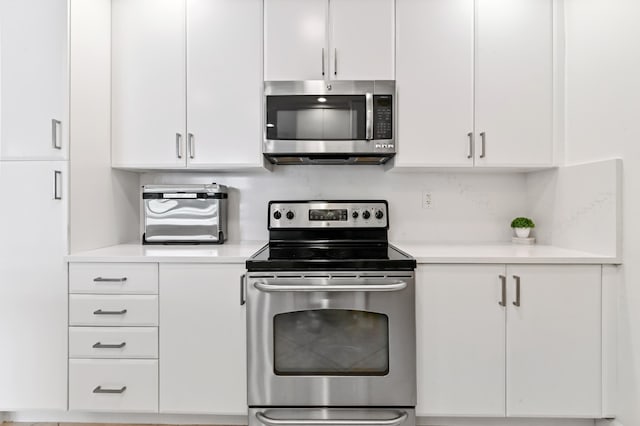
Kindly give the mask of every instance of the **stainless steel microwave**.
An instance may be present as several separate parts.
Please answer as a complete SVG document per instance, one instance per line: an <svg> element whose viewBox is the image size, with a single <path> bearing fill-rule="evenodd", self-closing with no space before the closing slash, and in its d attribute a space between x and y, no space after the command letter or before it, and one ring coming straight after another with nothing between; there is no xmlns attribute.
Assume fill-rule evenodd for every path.
<svg viewBox="0 0 640 426"><path fill-rule="evenodd" d="M395 81L271 81L265 82L265 124L263 144L263 154L273 164L383 164L395 155L396 147L394 135Z"/></svg>

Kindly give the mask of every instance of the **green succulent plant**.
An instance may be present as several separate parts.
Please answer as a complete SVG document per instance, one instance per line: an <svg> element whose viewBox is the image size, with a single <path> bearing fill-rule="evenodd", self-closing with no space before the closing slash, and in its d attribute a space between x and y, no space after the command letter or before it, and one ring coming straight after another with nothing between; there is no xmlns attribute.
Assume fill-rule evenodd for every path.
<svg viewBox="0 0 640 426"><path fill-rule="evenodd" d="M533 228L535 227L535 223L529 218L523 217L518 217L514 219L513 219L511 223L511 228Z"/></svg>

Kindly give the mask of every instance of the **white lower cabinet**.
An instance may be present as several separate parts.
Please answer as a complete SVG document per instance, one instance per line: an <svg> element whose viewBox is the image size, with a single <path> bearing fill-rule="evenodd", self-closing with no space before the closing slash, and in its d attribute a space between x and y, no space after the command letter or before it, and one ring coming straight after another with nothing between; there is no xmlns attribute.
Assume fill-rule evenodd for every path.
<svg viewBox="0 0 640 426"><path fill-rule="evenodd" d="M69 327L69 358L127 358L158 359L158 327Z"/></svg>
<svg viewBox="0 0 640 426"><path fill-rule="evenodd" d="M240 305L240 280L244 270L244 264L160 264L160 413L204 413L224 415L246 415L247 410L246 393L246 329L245 307Z"/></svg>
<svg viewBox="0 0 640 426"><path fill-rule="evenodd" d="M418 393L417 416L557 417L596 418L602 417L601 265L420 265L417 274L417 343Z"/></svg>
<svg viewBox="0 0 640 426"><path fill-rule="evenodd" d="M158 387L158 360L139 360L121 359L115 360L93 359L70 359L69 364L69 409L83 411L157 412L158 407L157 391Z"/></svg>

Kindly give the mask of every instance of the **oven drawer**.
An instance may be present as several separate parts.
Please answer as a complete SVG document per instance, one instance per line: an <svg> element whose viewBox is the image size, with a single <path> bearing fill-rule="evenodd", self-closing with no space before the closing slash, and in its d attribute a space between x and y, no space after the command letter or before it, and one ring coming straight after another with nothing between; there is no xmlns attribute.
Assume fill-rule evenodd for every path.
<svg viewBox="0 0 640 426"><path fill-rule="evenodd" d="M158 294L158 266L154 263L70 263L69 268L69 293L102 294Z"/></svg>
<svg viewBox="0 0 640 426"><path fill-rule="evenodd" d="M349 408L252 408L249 411L249 426L282 426L294 424L311 424L315 426L354 425L381 426L416 426L415 412L413 408L392 409L380 408L355 409Z"/></svg>
<svg viewBox="0 0 640 426"><path fill-rule="evenodd" d="M69 410L128 412L158 412L158 360L125 360L71 359L69 363Z"/></svg>
<svg viewBox="0 0 640 426"><path fill-rule="evenodd" d="M69 295L69 325L74 326L92 325L105 326L158 326L158 296L152 295Z"/></svg>
<svg viewBox="0 0 640 426"><path fill-rule="evenodd" d="M158 357L158 327L69 327L69 358L148 358L152 359Z"/></svg>

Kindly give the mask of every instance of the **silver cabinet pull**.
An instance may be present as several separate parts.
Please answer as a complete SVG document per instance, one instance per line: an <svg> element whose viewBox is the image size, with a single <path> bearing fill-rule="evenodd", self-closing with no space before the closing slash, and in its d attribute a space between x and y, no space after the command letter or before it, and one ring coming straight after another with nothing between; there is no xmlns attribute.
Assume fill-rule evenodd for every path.
<svg viewBox="0 0 640 426"><path fill-rule="evenodd" d="M480 133L481 139L481 153L479 157L481 158L485 158L486 156L486 132L482 132Z"/></svg>
<svg viewBox="0 0 640 426"><path fill-rule="evenodd" d="M121 394L125 392L127 388L126 386L120 387L122 388L116 389L102 388L101 386L97 386L97 387L93 389L93 393L104 394Z"/></svg>
<svg viewBox="0 0 640 426"><path fill-rule="evenodd" d="M501 306L506 306L506 276L502 275L498 275L501 281L501 300L497 303Z"/></svg>
<svg viewBox="0 0 640 426"><path fill-rule="evenodd" d="M346 284L323 284L319 285L309 284L290 284L286 281L276 280L263 280L265 281L255 283L254 287L259 290L265 292L375 292L398 291L407 288L407 282L403 281L395 281L387 283L363 280L362 283Z"/></svg>
<svg viewBox="0 0 640 426"><path fill-rule="evenodd" d="M118 283L122 283L127 281L127 277L115 278L109 278L97 277L92 280L95 282L105 282Z"/></svg>
<svg viewBox="0 0 640 426"><path fill-rule="evenodd" d="M180 133L176 133L175 139L176 141L176 154L178 159L182 159L182 136Z"/></svg>
<svg viewBox="0 0 640 426"><path fill-rule="evenodd" d="M93 312L94 315L123 315L127 313L127 309L123 309L119 311L105 311L101 309L99 309Z"/></svg>
<svg viewBox="0 0 640 426"><path fill-rule="evenodd" d="M102 344L101 342L97 342L91 347L102 349L102 348L109 349L118 349L122 348L126 345L126 341L119 344Z"/></svg>
<svg viewBox="0 0 640 426"><path fill-rule="evenodd" d="M194 159L195 155L195 145L194 136L192 133L188 133L188 145L189 155L191 159Z"/></svg>
<svg viewBox="0 0 640 426"><path fill-rule="evenodd" d="M334 76L337 76L337 48L334 48Z"/></svg>
<svg viewBox="0 0 640 426"><path fill-rule="evenodd" d="M60 127L62 123L58 120L54 119L52 119L52 148L55 149L61 150L62 146L60 142L59 133Z"/></svg>
<svg viewBox="0 0 640 426"><path fill-rule="evenodd" d="M61 184L62 180L62 172L55 169L54 174L54 200L62 200L62 188Z"/></svg>
<svg viewBox="0 0 640 426"><path fill-rule="evenodd" d="M259 411L256 415L256 418L263 424L269 426L294 426L298 425L309 426L336 426L340 425L345 426L395 426L404 422L408 416L406 412L401 413L399 416L389 419L361 419L363 420L355 419L276 419L269 417Z"/></svg>
<svg viewBox="0 0 640 426"><path fill-rule="evenodd" d="M326 49L322 48L322 76L325 76L325 50Z"/></svg>
<svg viewBox="0 0 640 426"><path fill-rule="evenodd" d="M246 274L242 274L240 278L240 306L245 305L246 301Z"/></svg>
<svg viewBox="0 0 640 426"><path fill-rule="evenodd" d="M467 158L469 159L473 158L474 136L473 132L469 132L467 135L469 139L469 148Z"/></svg>
<svg viewBox="0 0 640 426"><path fill-rule="evenodd" d="M516 288L516 301L512 302L514 306L519 307L521 306L521 279L519 276L513 275L514 280L515 278Z"/></svg>
<svg viewBox="0 0 640 426"><path fill-rule="evenodd" d="M366 130L365 138L368 142L373 139L373 93L366 93L365 96L366 106L365 104L366 110Z"/></svg>

